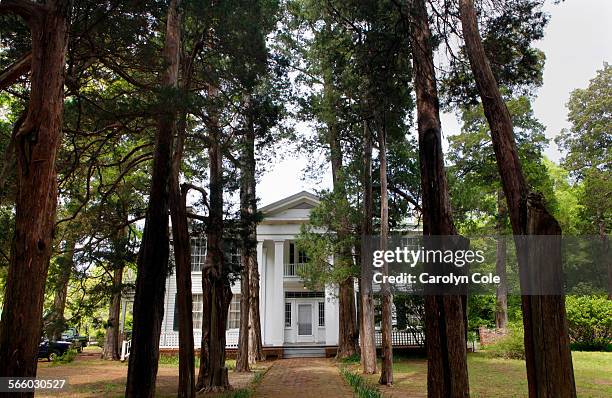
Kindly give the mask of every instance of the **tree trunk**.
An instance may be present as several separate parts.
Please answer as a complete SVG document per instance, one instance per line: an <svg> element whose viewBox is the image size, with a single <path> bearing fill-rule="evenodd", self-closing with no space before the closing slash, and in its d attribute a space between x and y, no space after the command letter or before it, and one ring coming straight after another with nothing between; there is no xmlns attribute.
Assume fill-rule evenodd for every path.
<svg viewBox="0 0 612 398"><path fill-rule="evenodd" d="M448 187L445 173L441 137L441 125L439 115L439 104L433 58L432 38L424 0L414 0L412 4L411 42L417 106L420 170L421 175L423 227L424 236L456 235L448 194ZM466 339L465 335L464 300L461 296L453 295L435 296L425 295L426 340L428 359L428 397L468 397L469 391Z"/></svg>
<svg viewBox="0 0 612 398"><path fill-rule="evenodd" d="M372 276L371 259L364 257L369 255L372 251L371 245L373 210L372 173L372 137L367 122L364 122L364 146L363 205L362 236L361 240L364 247L362 251L361 270L360 296L361 300L361 332L360 336L361 350L361 364L364 374L372 374L376 373L376 357L374 307L372 288Z"/></svg>
<svg viewBox="0 0 612 398"><path fill-rule="evenodd" d="M221 133L216 114L214 108L210 113L208 126L210 142L209 153L209 168L210 188L209 213L207 229L207 252L202 276L203 298L203 313L202 336L200 356L200 367L196 387L198 391L220 391L230 388L228 376L228 370L225 365L225 333L228 309L232 295L227 278L224 274L223 231L223 177L222 172ZM217 88L210 86L208 95L213 98L219 95Z"/></svg>
<svg viewBox="0 0 612 398"><path fill-rule="evenodd" d="M32 41L31 88L27 114L15 137L17 165L16 177L17 181L16 200L15 229L5 290L2 318L0 326L0 377L35 377L37 362L36 358L41 335L44 290L52 247L57 200L57 185L55 163L57 153L61 140L63 101L64 70L71 2L61 0L49 1L44 5L27 1L14 0L0 2L0 14L13 13L21 16L30 26ZM13 396L33 396L33 393L17 393Z"/></svg>
<svg viewBox="0 0 612 398"><path fill-rule="evenodd" d="M186 205L187 189L181 190L179 181L184 145L186 115L182 112L180 126L177 130L177 136L172 165L172 173L170 179L170 197L169 201L172 224L172 237L176 270L177 296L179 339L179 383L177 396L187 398L195 397L195 383L193 321L192 289L191 272L191 246L187 216Z"/></svg>
<svg viewBox="0 0 612 398"><path fill-rule="evenodd" d="M392 339L391 333L392 329L392 296L389 283L385 281L382 286L381 292L382 294L382 356L381 375L378 384L393 385L393 362ZM380 238L380 248L381 252L385 252L388 247L389 221L388 210L387 171L386 148L386 133L384 125L379 133L380 189L381 215ZM384 260L382 271L383 275L389 275L389 270L388 263Z"/></svg>
<svg viewBox="0 0 612 398"><path fill-rule="evenodd" d="M328 120L328 141L330 148L330 154L334 197L339 202L340 212L339 226L336 234L341 247L334 262L335 267L352 267L352 258L351 247L347 242L350 232L349 222L345 209L348 205L343 166L343 155L341 143L335 120ZM339 282L339 336L337 358L344 358L358 354L358 337L353 277L350 276ZM331 109L336 105L330 100L332 90L329 83L330 79L326 78L326 95Z"/></svg>
<svg viewBox="0 0 612 398"><path fill-rule="evenodd" d="M249 330L249 363L253 364L257 361L261 361L265 360L262 344L259 299L260 284L259 283L260 277L258 267L257 258L255 257L249 261L250 270L249 271L249 280L251 285L249 290L251 295L250 301Z"/></svg>
<svg viewBox="0 0 612 398"><path fill-rule="evenodd" d="M157 122L157 130L148 207L143 236L137 263L138 271L133 310L133 336L130 354L126 390L126 397L154 397L159 355L159 340L164 311L165 284L168 273L169 246L168 223L169 199L169 184L171 173L172 147L173 139L176 129L176 113L174 102L161 98ZM176 90L178 85L180 34L179 0L172 0L167 11L166 34L163 55L167 65L161 85L168 90Z"/></svg>
<svg viewBox="0 0 612 398"><path fill-rule="evenodd" d="M500 277L500 282L496 289L496 310L495 315L496 325L496 329L506 329L508 321L507 304L507 296L508 292L506 266L506 238L504 235L504 221L507 216L507 210L502 191L498 191L497 208L498 206L498 218L496 228L497 235L496 248L496 275Z"/></svg>
<svg viewBox="0 0 612 398"><path fill-rule="evenodd" d="M522 172L514 137L511 118L503 100L486 56L479 33L475 8L472 0L460 0L460 14L467 53L481 98L485 114L490 126L493 145L505 195L507 200L512 228L515 235L560 235L544 253L539 247L529 247L524 240L515 238L522 292L526 292L528 282L543 282L540 280L531 280L539 268L546 268L552 277L561 275L561 252L560 238L561 230L557 222L544 206L540 197L529 193L529 189ZM522 296L523 321L525 330L525 346L529 392L530 397L575 397L576 393L565 311L564 294L542 296L526 294ZM560 288L560 281L550 281Z"/></svg>
<svg viewBox="0 0 612 398"><path fill-rule="evenodd" d="M76 243L75 237L69 235L65 242L64 249L64 254L58 260L58 278L56 284L53 305L49 319L48 336L54 340L60 340L62 331L66 329L66 324L64 316L68 287L70 278L74 264L74 251Z"/></svg>
<svg viewBox="0 0 612 398"><path fill-rule="evenodd" d="M120 360L120 345L119 336L120 332L119 327L120 320L121 302L122 278L124 269L122 259L120 264L116 264L114 268L113 274L112 293L110 302L109 315L107 322L105 341L101 358L107 360Z"/></svg>
<svg viewBox="0 0 612 398"><path fill-rule="evenodd" d="M250 273L253 267L252 263L256 258L256 238L255 185L251 180L255 180L255 158L254 153L255 135L252 111L250 104L250 98L247 97L247 127L242 141L241 154L240 196L241 240L241 290L240 313L240 325L238 351L236 366L236 372L249 372L250 355L249 343L251 339L249 330L251 325L250 320L251 301L250 282Z"/></svg>

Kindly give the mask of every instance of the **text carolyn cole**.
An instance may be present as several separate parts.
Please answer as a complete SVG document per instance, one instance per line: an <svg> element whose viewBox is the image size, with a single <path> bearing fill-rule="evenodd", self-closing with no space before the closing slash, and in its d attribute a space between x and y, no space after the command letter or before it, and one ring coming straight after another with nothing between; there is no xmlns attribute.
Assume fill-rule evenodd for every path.
<svg viewBox="0 0 612 398"><path fill-rule="evenodd" d="M458 267L462 267L466 264L471 263L481 263L485 262L484 253L482 250L427 250L423 248L416 250L409 249L408 247L398 247L393 250L377 250L373 251L373 263L374 267L382 267L385 263L406 263L411 267L415 267L417 263L442 263L453 264Z"/></svg>
<svg viewBox="0 0 612 398"><path fill-rule="evenodd" d="M452 284L456 286L461 285L466 285L470 283L479 284L499 284L501 280L499 276L491 273L486 274L476 273L469 275L456 275L452 273L445 275L431 275L425 272L417 275L406 273L401 273L397 275L383 275L380 271L373 274L373 282L379 284L385 283L394 284L414 284L418 282L422 284L434 284L447 285Z"/></svg>

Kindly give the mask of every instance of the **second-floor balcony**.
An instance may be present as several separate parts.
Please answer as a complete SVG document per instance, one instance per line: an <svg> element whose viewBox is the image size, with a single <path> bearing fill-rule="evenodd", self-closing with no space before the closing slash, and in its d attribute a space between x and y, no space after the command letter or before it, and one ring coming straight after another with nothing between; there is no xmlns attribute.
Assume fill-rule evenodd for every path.
<svg viewBox="0 0 612 398"><path fill-rule="evenodd" d="M284 277L297 278L299 278L299 276L302 272L306 265L306 263L285 263L284 266Z"/></svg>

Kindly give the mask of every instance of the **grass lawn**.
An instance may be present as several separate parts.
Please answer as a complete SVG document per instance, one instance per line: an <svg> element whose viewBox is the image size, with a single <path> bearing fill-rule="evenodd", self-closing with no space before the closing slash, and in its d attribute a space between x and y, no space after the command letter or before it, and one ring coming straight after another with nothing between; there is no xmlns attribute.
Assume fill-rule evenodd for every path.
<svg viewBox="0 0 612 398"><path fill-rule="evenodd" d="M500 359L487 357L484 353L473 353L468 355L468 364L470 380L471 397L527 397L527 385L525 365L524 361ZM612 353L598 352L572 352L578 397L590 397L595 398L612 397ZM398 357L394 362L394 386L390 388L385 387L379 388L387 397L426 397L426 376L427 366L425 358L406 358ZM379 375L366 376L371 383L377 383ZM353 370L358 371L358 365L352 365Z"/></svg>

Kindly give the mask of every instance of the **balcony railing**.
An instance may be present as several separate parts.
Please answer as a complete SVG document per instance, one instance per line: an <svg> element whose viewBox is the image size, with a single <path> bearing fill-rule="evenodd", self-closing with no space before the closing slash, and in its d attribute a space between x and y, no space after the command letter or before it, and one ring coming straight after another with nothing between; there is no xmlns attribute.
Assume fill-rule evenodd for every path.
<svg viewBox="0 0 612 398"><path fill-rule="evenodd" d="M284 276L287 277L299 277L299 273L305 268L306 264L307 263L286 263L288 264L284 264Z"/></svg>

